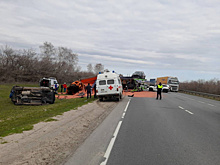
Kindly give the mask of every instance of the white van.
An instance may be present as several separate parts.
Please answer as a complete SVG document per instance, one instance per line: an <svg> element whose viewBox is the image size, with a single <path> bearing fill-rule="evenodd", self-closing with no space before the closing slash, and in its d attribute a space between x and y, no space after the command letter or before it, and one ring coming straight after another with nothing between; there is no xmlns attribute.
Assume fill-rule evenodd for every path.
<svg viewBox="0 0 220 165"><path fill-rule="evenodd" d="M53 77L45 78L45 77L41 79L40 82L40 86L43 87L49 87L55 89L55 84L57 84L57 88L59 88L59 85L57 79Z"/></svg>
<svg viewBox="0 0 220 165"><path fill-rule="evenodd" d="M96 85L96 89L97 95L100 101L103 101L104 98L107 99L111 98L115 98L119 101L122 97L122 90L123 92L121 80L118 74L114 73L114 71L112 72L105 72L97 76Z"/></svg>

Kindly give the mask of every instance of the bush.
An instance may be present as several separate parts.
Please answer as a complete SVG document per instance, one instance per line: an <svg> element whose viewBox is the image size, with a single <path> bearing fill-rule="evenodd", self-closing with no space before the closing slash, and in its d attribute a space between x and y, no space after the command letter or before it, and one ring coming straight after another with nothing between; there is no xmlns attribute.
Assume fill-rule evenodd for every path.
<svg viewBox="0 0 220 165"><path fill-rule="evenodd" d="M180 90L187 90L200 92L213 94L220 95L220 80L216 79L213 79L208 81L202 80L201 79L197 81L191 81L189 82L187 81L180 83Z"/></svg>

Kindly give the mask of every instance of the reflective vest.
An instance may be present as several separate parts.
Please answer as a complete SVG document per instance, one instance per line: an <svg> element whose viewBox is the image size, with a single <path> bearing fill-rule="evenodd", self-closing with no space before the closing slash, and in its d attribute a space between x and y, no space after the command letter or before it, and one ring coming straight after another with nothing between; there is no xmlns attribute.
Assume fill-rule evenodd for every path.
<svg viewBox="0 0 220 165"><path fill-rule="evenodd" d="M162 85L158 85L158 88L162 88L164 86Z"/></svg>

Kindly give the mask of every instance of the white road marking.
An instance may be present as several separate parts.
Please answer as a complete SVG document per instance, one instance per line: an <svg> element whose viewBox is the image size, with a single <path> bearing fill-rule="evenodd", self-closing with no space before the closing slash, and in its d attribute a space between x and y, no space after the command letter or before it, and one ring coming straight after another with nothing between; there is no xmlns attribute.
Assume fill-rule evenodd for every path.
<svg viewBox="0 0 220 165"><path fill-rule="evenodd" d="M198 101L198 102L208 104L210 106L217 107L215 105L207 103L202 101ZM190 100L196 100L194 99L180 95L178 95L178 96L186 98ZM175 95L177 95L176 93Z"/></svg>
<svg viewBox="0 0 220 165"><path fill-rule="evenodd" d="M183 107L179 106L180 109L185 109Z"/></svg>
<svg viewBox="0 0 220 165"><path fill-rule="evenodd" d="M193 113L188 110L184 110L187 112L192 115Z"/></svg>
<svg viewBox="0 0 220 165"><path fill-rule="evenodd" d="M125 111L122 115L122 117L123 119L125 115Z"/></svg>
<svg viewBox="0 0 220 165"><path fill-rule="evenodd" d="M112 149L114 144L119 131L122 123L122 121L119 121L119 122L114 133L112 138L108 146L104 156L105 160L99 165L106 165L110 155ZM131 99L130 98L126 106L126 107L122 116L123 119L125 115Z"/></svg>
<svg viewBox="0 0 220 165"><path fill-rule="evenodd" d="M126 112L131 99L129 99L129 100L124 111L125 112Z"/></svg>
<svg viewBox="0 0 220 165"><path fill-rule="evenodd" d="M216 107L215 105L209 103L203 102L203 101L198 101L197 99L196 101L198 101L199 103L208 104L209 106ZM182 96L181 95L178 95L179 96L183 97L183 98L186 98L191 100L196 100L188 97ZM180 106L179 106L180 109L185 109ZM177 95L177 94L176 94Z"/></svg>
<svg viewBox="0 0 220 165"><path fill-rule="evenodd" d="M107 162L110 155L112 149L115 141L120 128L122 123L122 121L119 121L118 125L114 133L113 137L110 142L104 156L105 159L106 160L99 165L106 165Z"/></svg>

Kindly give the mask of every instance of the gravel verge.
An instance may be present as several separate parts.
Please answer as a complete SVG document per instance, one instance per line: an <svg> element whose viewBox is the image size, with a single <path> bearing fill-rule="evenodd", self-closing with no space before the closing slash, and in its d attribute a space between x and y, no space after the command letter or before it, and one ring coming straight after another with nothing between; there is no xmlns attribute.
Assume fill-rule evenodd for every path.
<svg viewBox="0 0 220 165"><path fill-rule="evenodd" d="M59 121L47 122L42 122L35 125L33 130L27 131L20 134L14 134L3 138L0 141L5 141L8 143L0 144L0 165L34 165L38 164L43 165L57 165L62 164L69 155L73 154L75 150L79 147L92 132L108 115L115 107L119 102L103 102L95 101L93 102L78 108L77 110L73 110L66 112L62 115L53 117Z"/></svg>

